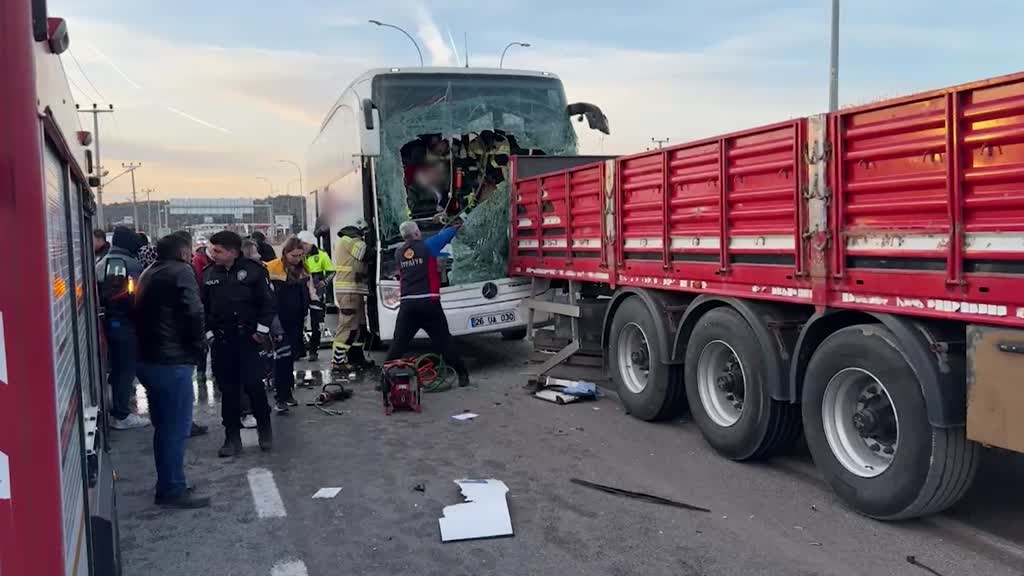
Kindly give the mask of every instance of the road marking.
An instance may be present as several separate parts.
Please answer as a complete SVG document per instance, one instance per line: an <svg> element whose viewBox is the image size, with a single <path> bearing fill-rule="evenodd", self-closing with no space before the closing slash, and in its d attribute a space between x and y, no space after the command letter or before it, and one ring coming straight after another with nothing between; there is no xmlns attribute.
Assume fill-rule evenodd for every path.
<svg viewBox="0 0 1024 576"><path fill-rule="evenodd" d="M308 576L306 565L300 560L290 560L279 562L272 567L271 576Z"/></svg>
<svg viewBox="0 0 1024 576"><path fill-rule="evenodd" d="M261 468L253 468L248 471L248 479L258 516L264 518L285 517L286 513L284 505L272 474L269 470Z"/></svg>

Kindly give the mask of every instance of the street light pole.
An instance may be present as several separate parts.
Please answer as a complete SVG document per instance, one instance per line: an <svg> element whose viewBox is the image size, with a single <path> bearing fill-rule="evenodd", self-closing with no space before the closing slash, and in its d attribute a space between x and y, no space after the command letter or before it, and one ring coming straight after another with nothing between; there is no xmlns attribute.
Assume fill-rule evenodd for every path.
<svg viewBox="0 0 1024 576"><path fill-rule="evenodd" d="M414 44L419 58L421 67L425 66L421 50L415 39L406 31L403 28L376 20L369 20L369 23L382 27L386 27L395 29L403 33Z"/></svg>
<svg viewBox="0 0 1024 576"><path fill-rule="evenodd" d="M834 112L838 110L838 77L839 55L839 24L840 0L832 0L831 19L830 48L829 87L829 112Z"/></svg>
<svg viewBox="0 0 1024 576"><path fill-rule="evenodd" d="M506 54L509 48L513 46L517 46L527 48L532 45L528 43L518 42L510 42L503 50L499 62L499 69L503 67L503 61Z"/></svg>
<svg viewBox="0 0 1024 576"><path fill-rule="evenodd" d="M293 161L282 159L277 162L283 163L290 164L295 167L298 172L299 178L299 188L300 186L299 195L301 196L305 195L305 191L303 187L303 179L301 167L297 163ZM286 192L287 194L287 187Z"/></svg>
<svg viewBox="0 0 1024 576"><path fill-rule="evenodd" d="M134 174L136 169L142 166L141 162L136 163L132 162L127 163L122 163L122 167L130 172L132 184L132 197L133 219L133 224L137 232L139 229L138 210L137 203L136 184Z"/></svg>

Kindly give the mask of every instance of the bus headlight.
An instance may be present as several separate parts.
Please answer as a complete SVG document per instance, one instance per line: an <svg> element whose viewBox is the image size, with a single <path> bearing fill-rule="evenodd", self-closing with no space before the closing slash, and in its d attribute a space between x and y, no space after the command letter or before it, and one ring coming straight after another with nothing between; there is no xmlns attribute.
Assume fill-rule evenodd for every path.
<svg viewBox="0 0 1024 576"><path fill-rule="evenodd" d="M386 308L395 309L399 307L401 298L400 287L382 286L380 289L382 303Z"/></svg>

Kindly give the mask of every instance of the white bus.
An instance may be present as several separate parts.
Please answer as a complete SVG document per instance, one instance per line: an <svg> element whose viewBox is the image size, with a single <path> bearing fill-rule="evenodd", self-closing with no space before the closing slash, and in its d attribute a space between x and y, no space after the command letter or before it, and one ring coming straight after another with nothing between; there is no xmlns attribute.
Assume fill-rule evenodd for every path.
<svg viewBox="0 0 1024 576"><path fill-rule="evenodd" d="M526 332L526 315L519 304L531 294L531 280L507 277L509 156L515 155L576 156L577 144L571 116L586 117L592 128L607 132L607 120L597 107L584 103L567 105L561 80L551 73L502 69L418 67L369 70L352 82L331 108L309 150L307 169L310 183L307 198L308 222L314 222L323 247L329 253L340 229L361 219L368 224L367 242L373 249L369 277L368 320L371 331L384 341L392 339L399 303L398 272L393 253L400 240L397 227L404 219L416 219L426 237L441 229L446 218L472 205L467 224L447 249L442 272L442 302L453 335L500 332L507 338L523 338Z"/></svg>

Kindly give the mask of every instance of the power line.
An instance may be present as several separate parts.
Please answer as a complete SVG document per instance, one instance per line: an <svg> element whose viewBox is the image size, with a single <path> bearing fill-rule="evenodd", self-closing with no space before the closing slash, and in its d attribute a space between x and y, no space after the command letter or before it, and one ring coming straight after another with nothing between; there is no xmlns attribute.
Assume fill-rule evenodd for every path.
<svg viewBox="0 0 1024 576"><path fill-rule="evenodd" d="M89 99L91 99L91 95L82 89L70 76L66 76L68 80L72 87L76 89L84 96Z"/></svg>
<svg viewBox="0 0 1024 576"><path fill-rule="evenodd" d="M98 89L85 72L79 61L72 51L69 46L68 51L76 66L85 79L99 97L100 102L106 100Z"/></svg>

